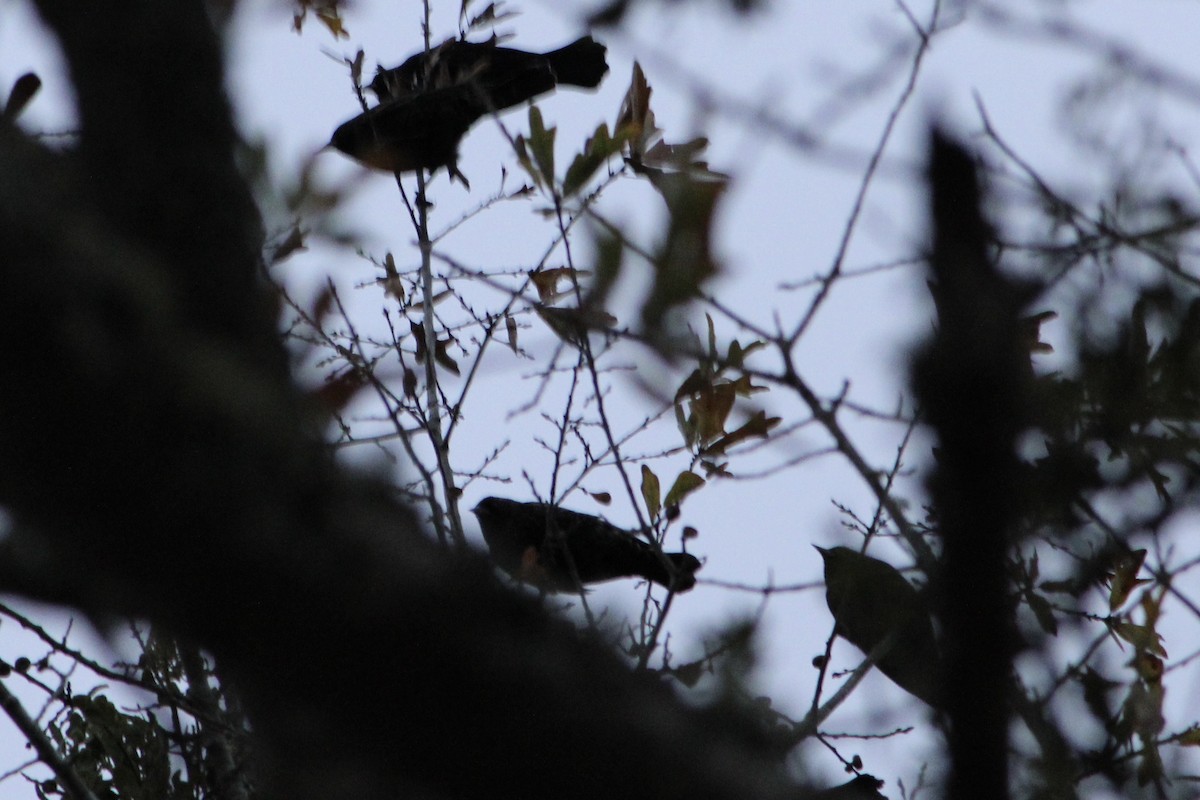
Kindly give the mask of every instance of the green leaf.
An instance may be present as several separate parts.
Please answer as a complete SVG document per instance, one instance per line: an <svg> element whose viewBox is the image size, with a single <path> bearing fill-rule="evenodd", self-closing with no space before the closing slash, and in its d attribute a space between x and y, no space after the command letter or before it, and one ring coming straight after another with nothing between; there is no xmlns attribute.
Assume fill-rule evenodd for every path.
<svg viewBox="0 0 1200 800"><path fill-rule="evenodd" d="M548 186L553 185L555 172L554 163L554 143L556 128L546 128L540 111L537 106L531 106L529 113L530 130L529 145L539 170L543 178L543 185Z"/></svg>
<svg viewBox="0 0 1200 800"><path fill-rule="evenodd" d="M529 152L530 148L525 137L519 133L515 138L513 142L514 149L519 163L522 167L529 175L535 184L542 186L544 185L542 176L539 170L534 164Z"/></svg>
<svg viewBox="0 0 1200 800"><path fill-rule="evenodd" d="M563 194L567 197L571 196L581 189L598 169L620 150L620 142L611 138L606 124L602 123L597 128L594 134L586 141L582 152L576 155L566 173L563 183Z"/></svg>
<svg viewBox="0 0 1200 800"><path fill-rule="evenodd" d="M683 471L676 479L666 496L665 505L669 507L679 505L686 496L706 483L704 479L690 471Z"/></svg>
<svg viewBox="0 0 1200 800"><path fill-rule="evenodd" d="M767 346L764 341L758 340L754 341L743 347L736 339L730 343L726 360L728 365L739 369L743 367L745 358L752 353Z"/></svg>
<svg viewBox="0 0 1200 800"><path fill-rule="evenodd" d="M654 254L654 283L641 311L642 322L651 330L658 330L664 318L671 309L695 298L700 292L702 285L719 273L721 267L712 251L712 235L718 203L726 184L722 183L694 181L684 175L675 173L652 176L651 182L664 198L670 218L666 235Z"/></svg>
<svg viewBox="0 0 1200 800"><path fill-rule="evenodd" d="M674 407L677 425L684 440L685 447L690 448L695 444L696 440L697 428L693 418L688 417L685 413L682 404L676 403Z"/></svg>
<svg viewBox="0 0 1200 800"><path fill-rule="evenodd" d="M648 510L652 517L656 517L661 507L661 489L659 479L646 465L642 465L641 470L642 476L641 491Z"/></svg>

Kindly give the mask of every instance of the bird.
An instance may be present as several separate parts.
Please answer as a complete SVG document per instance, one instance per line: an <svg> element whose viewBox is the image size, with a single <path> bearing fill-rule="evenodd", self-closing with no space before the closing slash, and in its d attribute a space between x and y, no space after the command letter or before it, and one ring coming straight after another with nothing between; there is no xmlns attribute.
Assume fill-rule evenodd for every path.
<svg viewBox="0 0 1200 800"><path fill-rule="evenodd" d="M368 87L382 102L418 96L430 91L464 85L472 86L485 98L489 111L501 111L553 90L559 84L591 89L598 86L608 69L605 46L586 36L554 51L535 53L498 46L495 36L483 43L450 39L430 50L415 54L398 67L390 69L380 68Z"/></svg>
<svg viewBox="0 0 1200 800"><path fill-rule="evenodd" d="M367 110L339 126L332 135L330 145L369 167L397 173L443 167L466 183L457 166L458 145L468 129L489 110L487 102L473 86L458 85L385 102Z"/></svg>
<svg viewBox="0 0 1200 800"><path fill-rule="evenodd" d="M847 782L837 786L819 790L807 795L810 800L887 800L887 798L878 791L884 782L869 774L860 774Z"/></svg>
<svg viewBox="0 0 1200 800"><path fill-rule="evenodd" d="M450 39L430 51L416 54L394 69L379 71L368 87L381 102L337 127L329 145L371 168L397 173L444 167L469 187L469 183L457 167L458 147L465 133L484 115L506 109L552 90L559 84L594 88L608 70L605 47L588 36L555 51L539 54L497 46L495 37L484 43Z"/></svg>
<svg viewBox="0 0 1200 800"><path fill-rule="evenodd" d="M579 592L583 585L625 577L641 577L677 592L689 591L696 583L695 573L702 563L688 552L665 553L633 533L619 528L598 517L538 502L523 502L488 496L473 508L492 558L504 572L545 592Z"/></svg>
<svg viewBox="0 0 1200 800"><path fill-rule="evenodd" d="M836 632L867 655L894 633L891 649L879 656L875 666L898 686L935 708L939 707L940 657L930 614L924 599L912 585L890 564L845 547L824 548L816 546L824 561L827 604L836 624Z"/></svg>

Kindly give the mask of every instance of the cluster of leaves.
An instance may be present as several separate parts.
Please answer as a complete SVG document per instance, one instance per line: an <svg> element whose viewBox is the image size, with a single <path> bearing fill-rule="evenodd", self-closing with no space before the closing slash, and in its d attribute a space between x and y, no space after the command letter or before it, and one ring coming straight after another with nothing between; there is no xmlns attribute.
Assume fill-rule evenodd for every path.
<svg viewBox="0 0 1200 800"><path fill-rule="evenodd" d="M33 787L39 798L77 796L84 790L100 800L194 800L208 795L227 778L250 787L247 773L217 775L213 767L219 763L231 765L244 758L245 729L229 713L235 704L213 678L197 652L191 661L198 671L189 674L183 652L172 638L153 631L146 637L134 631L143 648L137 664L118 671L109 670L83 658L64 643L43 635L52 651L35 661L23 656L1 670L4 675L16 673L25 677L28 686L48 694L43 732L25 731L36 742L54 748L56 776L34 780ZM100 684L85 692L73 692L71 678L80 666L118 684ZM29 628L31 623L6 607L4 611ZM133 697L149 699L146 705L125 706ZM69 666L64 671L56 665L65 661ZM77 681L91 680L76 674ZM6 702L18 703L11 695Z"/></svg>

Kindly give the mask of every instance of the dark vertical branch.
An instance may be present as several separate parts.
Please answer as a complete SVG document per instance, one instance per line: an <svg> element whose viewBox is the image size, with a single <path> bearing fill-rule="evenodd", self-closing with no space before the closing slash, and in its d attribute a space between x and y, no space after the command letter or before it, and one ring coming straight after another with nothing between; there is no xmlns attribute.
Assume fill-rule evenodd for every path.
<svg viewBox="0 0 1200 800"><path fill-rule="evenodd" d="M914 381L924 415L939 434L938 466L930 482L944 548L944 560L938 583L946 645L946 679L952 771L948 797L981 800L1007 798L1008 703L1013 642L1005 569L1010 534L1018 512L1015 442L1025 423L1024 390L1029 374L1028 354L1022 351L1019 325L1020 289L997 272L986 251L991 234L980 210L981 193L972 156L960 146L935 131L929 172L933 245L930 261L939 323L938 332L914 365Z"/></svg>

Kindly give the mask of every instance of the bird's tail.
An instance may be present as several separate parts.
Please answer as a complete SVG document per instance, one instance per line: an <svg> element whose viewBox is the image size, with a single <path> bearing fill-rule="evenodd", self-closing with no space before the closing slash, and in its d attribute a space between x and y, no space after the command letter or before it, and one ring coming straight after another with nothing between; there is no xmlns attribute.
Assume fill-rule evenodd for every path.
<svg viewBox="0 0 1200 800"><path fill-rule="evenodd" d="M596 41L589 35L557 50L547 52L545 56L554 72L558 83L590 88L597 87L608 69L606 61L606 47Z"/></svg>

